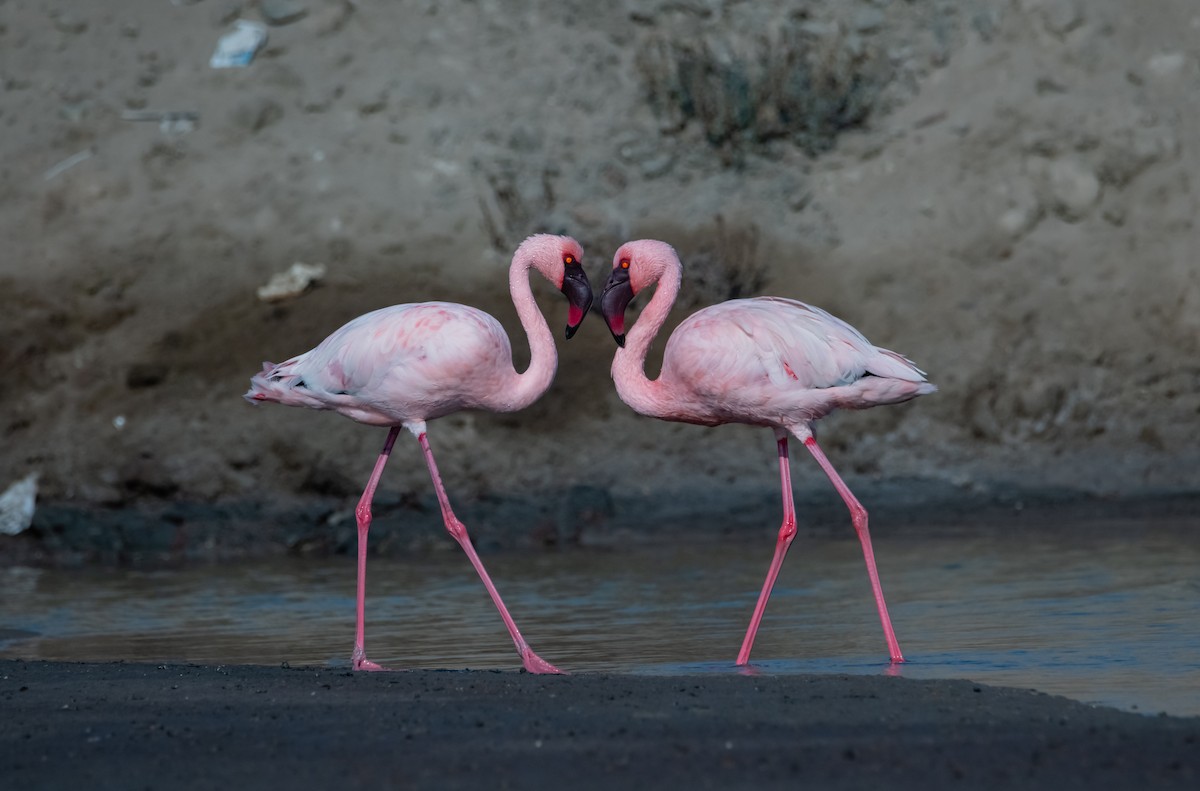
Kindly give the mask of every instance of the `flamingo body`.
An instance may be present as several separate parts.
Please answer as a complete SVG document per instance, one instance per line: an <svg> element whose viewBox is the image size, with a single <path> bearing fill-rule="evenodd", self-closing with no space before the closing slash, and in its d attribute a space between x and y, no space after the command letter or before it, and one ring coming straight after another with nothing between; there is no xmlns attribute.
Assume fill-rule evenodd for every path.
<svg viewBox="0 0 1200 791"><path fill-rule="evenodd" d="M734 422L771 427L822 418L838 407L857 408L901 402L932 390L921 371L900 355L874 346L851 325L818 308L793 300L769 296L728 301L700 310L681 323L667 341L659 382L669 392L672 408L657 417L711 426Z"/></svg>
<svg viewBox="0 0 1200 791"><path fill-rule="evenodd" d="M258 391L255 399L336 412L363 424L386 427L418 420L430 420L466 409L512 410L504 395L512 391L517 375L512 365L512 350L508 336L494 317L473 307L454 303L426 302L387 307L360 316L333 333L312 350L265 370L251 380Z"/></svg>
<svg viewBox="0 0 1200 791"><path fill-rule="evenodd" d="M337 412L360 423L391 429L355 512L358 528L358 575L355 643L352 658L354 669L377 670L383 668L366 658L364 613L367 538L374 494L401 427L416 435L434 484L446 529L464 550L500 613L527 671L556 674L557 668L537 656L522 637L472 545L465 526L454 515L427 439L426 422L464 409L512 412L530 405L547 390L557 369L557 356L553 338L530 290L528 272L533 269L557 286L569 299L567 338L572 337L593 301L591 289L581 265L582 247L572 238L537 234L526 239L515 252L509 272L510 292L530 345L530 364L523 373L513 369L511 341L497 320L483 311L457 303L427 302L397 305L373 311L350 321L311 350L277 365L266 362L244 397L252 403L267 402Z"/></svg>
<svg viewBox="0 0 1200 791"><path fill-rule="evenodd" d="M644 365L649 346L662 327L681 286L682 266L673 248L658 240L642 240L625 243L614 256L613 269L600 299L601 309L619 347L613 360L612 374L619 396L638 413L655 418L711 426L740 423L772 428L777 440L784 513L775 552L737 661L746 665L769 596L796 530L788 453L788 434L802 441L830 479L848 507L861 545L892 663L903 661L883 596L867 525L867 512L839 476L816 442L812 423L838 408L859 409L902 402L937 390L918 367L902 355L873 345L854 327L823 310L795 300L773 297L732 300L702 309L684 320L666 342L660 376L652 381L645 376ZM638 292L656 283L655 294L626 338L624 311Z"/></svg>

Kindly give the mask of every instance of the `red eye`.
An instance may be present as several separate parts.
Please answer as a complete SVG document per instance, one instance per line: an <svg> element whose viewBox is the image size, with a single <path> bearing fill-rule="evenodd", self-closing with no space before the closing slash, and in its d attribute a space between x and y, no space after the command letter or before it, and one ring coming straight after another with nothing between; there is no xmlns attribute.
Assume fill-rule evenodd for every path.
<svg viewBox="0 0 1200 791"><path fill-rule="evenodd" d="M630 261L627 257L620 260L619 265L621 269L629 269L630 265Z"/></svg>
<svg viewBox="0 0 1200 791"><path fill-rule="evenodd" d="M565 265L572 265L576 263L576 260L574 256L570 254L565 254L563 260Z"/></svg>

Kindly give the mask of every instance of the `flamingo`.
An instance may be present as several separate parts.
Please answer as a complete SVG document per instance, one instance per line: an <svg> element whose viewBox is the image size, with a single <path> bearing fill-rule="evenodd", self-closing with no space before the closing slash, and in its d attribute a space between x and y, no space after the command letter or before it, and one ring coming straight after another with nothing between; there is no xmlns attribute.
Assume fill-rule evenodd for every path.
<svg viewBox="0 0 1200 791"><path fill-rule="evenodd" d="M824 471L848 507L861 545L892 664L904 661L887 609L870 541L867 512L832 466L815 439L814 422L838 408L860 409L903 402L937 390L919 369L902 355L874 346L852 326L816 307L785 298L765 297L731 300L702 309L684 320L667 340L659 377L650 381L643 370L648 348L662 327L678 293L683 271L673 247L656 239L626 242L615 254L612 272L600 297L600 309L618 346L611 370L619 397L640 415L708 426L737 423L773 428L777 443L784 513L773 557L736 662L746 666L772 588L797 530L788 455L788 434L801 441ZM626 337L624 312L635 295L656 282L656 292Z"/></svg>
<svg viewBox="0 0 1200 791"><path fill-rule="evenodd" d="M527 671L538 674L562 672L534 652L519 631L473 547L465 525L454 515L427 437L426 422L468 408L510 413L529 406L547 390L558 368L553 336L532 295L528 272L534 269L560 289L569 301L566 337L571 339L592 304L592 289L581 264L583 250L571 237L540 234L529 237L516 249L509 271L510 293L529 343L532 359L524 373L515 372L509 338L495 317L470 306L444 302L402 304L370 312L349 322L309 351L280 364L265 363L244 397L252 403L268 402L337 412L359 423L390 429L355 512L358 531L356 625L352 662L354 670L383 670L366 656L364 622L367 536L372 517L371 506L377 485L401 427L416 435L434 485L446 529L467 555L503 619Z"/></svg>

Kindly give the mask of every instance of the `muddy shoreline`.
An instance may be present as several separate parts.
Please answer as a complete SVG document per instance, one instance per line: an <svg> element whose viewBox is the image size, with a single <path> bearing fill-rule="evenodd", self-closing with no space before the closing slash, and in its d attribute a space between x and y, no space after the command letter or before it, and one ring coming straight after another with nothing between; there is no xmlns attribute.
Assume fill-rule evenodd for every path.
<svg viewBox="0 0 1200 791"><path fill-rule="evenodd" d="M31 528L18 536L0 535L0 565L72 566L83 565L145 567L292 556L317 557L347 554L355 548L354 499L312 498L283 505L252 501L215 504L151 499L126 508L103 508L71 502L40 503ZM686 536L692 541L769 536L779 520L778 492L771 487L690 490L651 496L623 495L596 487L574 487L570 490L464 499L455 505L480 551L542 551L576 547L653 544ZM906 536L1001 529L1073 530L1086 523L1088 531L1191 524L1200 509L1200 492L1162 491L1129 496L1104 496L1063 489L1035 489L1000 485L968 491L939 481L889 479L855 484L871 515L873 532ZM427 552L449 542L432 496L424 500L385 493L376 499L370 551L380 557ZM837 535L850 529L844 506L834 492L808 488L795 492L802 532L811 535Z"/></svg>
<svg viewBox="0 0 1200 791"><path fill-rule="evenodd" d="M880 676L644 676L589 674L557 678L491 671L420 671L367 675L323 668L65 663L0 661L0 695L7 715L0 719L0 773L12 787L35 789L81 785L91 788L333 787L474 788L534 787L611 788L798 788L860 788L868 784L891 788L1082 788L1124 787L1191 788L1200 774L1200 718L1134 715L1026 690L991 687L966 681L920 681Z"/></svg>

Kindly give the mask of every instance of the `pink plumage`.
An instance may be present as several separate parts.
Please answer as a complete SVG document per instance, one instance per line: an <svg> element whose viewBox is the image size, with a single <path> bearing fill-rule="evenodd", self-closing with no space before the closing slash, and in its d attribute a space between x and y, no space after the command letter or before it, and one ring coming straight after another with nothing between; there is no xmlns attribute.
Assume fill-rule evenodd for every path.
<svg viewBox="0 0 1200 791"><path fill-rule="evenodd" d="M471 544L466 528L454 515L428 443L425 422L467 408L509 413L530 405L548 389L558 366L553 336L531 293L528 272L535 269L564 293L568 301L567 338L572 337L591 305L592 291L581 265L582 247L571 237L535 235L524 241L514 255L509 272L510 291L522 325L528 335L531 357L528 368L519 374L513 366L510 340L497 320L476 308L454 303L430 302L398 305L377 310L350 321L311 350L277 365L265 362L263 370L252 378L246 400L335 411L360 423L391 429L355 513L358 525L358 569L356 637L352 658L354 669L381 669L365 655L365 561L373 495L401 427L416 435L434 483L446 528L468 556L500 613L527 670L537 673L560 672L533 652L519 632Z"/></svg>
<svg viewBox="0 0 1200 791"><path fill-rule="evenodd" d="M644 240L625 243L614 256L613 271L601 296L601 310L619 346L611 371L620 397L638 413L660 419L712 426L735 422L772 428L777 438L784 512L776 550L737 661L746 665L769 596L796 530L787 445L789 433L805 444L846 502L862 547L891 661L904 661L885 604L867 526L867 513L825 457L814 437L813 422L838 408L857 409L903 402L936 390L919 368L901 354L874 346L852 326L825 311L794 300L772 297L732 300L700 310L682 322L667 340L659 379L649 380L643 367L649 346L660 330L679 291L683 269L674 249L660 241ZM635 294L657 282L655 294L626 338L624 311Z"/></svg>

